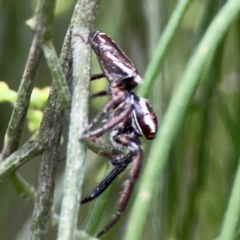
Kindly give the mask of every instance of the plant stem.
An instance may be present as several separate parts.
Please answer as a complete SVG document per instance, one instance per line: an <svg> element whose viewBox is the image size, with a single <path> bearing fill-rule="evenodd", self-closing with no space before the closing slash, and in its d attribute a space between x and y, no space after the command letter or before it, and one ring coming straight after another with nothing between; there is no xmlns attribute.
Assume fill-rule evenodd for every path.
<svg viewBox="0 0 240 240"><path fill-rule="evenodd" d="M7 158L2 162L0 164L0 179L2 179L9 173L19 167L26 162L36 156L42 153L43 151L44 150L39 142L35 141L28 141L28 142L23 145L23 146L13 153Z"/></svg>
<svg viewBox="0 0 240 240"><path fill-rule="evenodd" d="M188 205L179 227L179 234L176 238L185 239L192 239L193 235L193 230L195 225L198 220L198 212L199 196L200 192L204 187L206 175L204 174L207 170L209 159L207 155L207 150L209 136L208 134L211 127L209 126L211 113L211 108L212 98L215 92L217 84L221 78L221 73L222 59L224 47L224 43L221 43L216 51L216 55L215 55L211 65L212 67L204 82L203 89L203 98L200 112L201 114L201 118L199 126L199 135L196 152L197 152L196 166L193 174L194 176L191 183L190 193L188 197ZM215 1L211 1L206 3L204 15L203 20L200 26L200 30L198 35L199 39L195 40L199 41L201 36L203 35L209 24L213 18L217 13L223 4L223 0L219 0Z"/></svg>
<svg viewBox="0 0 240 240"><path fill-rule="evenodd" d="M53 83L58 92L58 95L61 102L63 108L69 111L70 109L71 100L71 96L68 85L67 84L65 76L58 60L58 58L54 47L51 40L41 45L48 64L48 66L50 70L52 75Z"/></svg>
<svg viewBox="0 0 240 240"><path fill-rule="evenodd" d="M30 185L21 177L22 176L15 171L10 174L11 181L14 187L14 188L19 195L23 198L25 198L33 203L34 203L35 199L35 191L33 187L33 186Z"/></svg>
<svg viewBox="0 0 240 240"><path fill-rule="evenodd" d="M219 240L230 240L235 239L236 232L238 224L240 211L240 159L239 157L239 162L234 181L232 192L230 197L229 202L225 216L221 233Z"/></svg>
<svg viewBox="0 0 240 240"><path fill-rule="evenodd" d="M87 0L79 0L76 5L72 20L73 26L72 51L73 51L73 92L72 105L70 117L69 140L67 150L67 159L64 182L64 188L59 227L58 232L58 239L65 240L74 239L74 234L77 229L77 219L80 206L81 190L84 174L84 168L83 164L85 155L85 150L84 143L79 143L79 133L86 125L88 117L89 80L90 78L90 62L91 50L89 45L85 41L88 37L89 31L93 26L98 5L98 0L93 1Z"/></svg>
<svg viewBox="0 0 240 240"><path fill-rule="evenodd" d="M154 81L157 77L163 65L163 61L166 53L171 42L181 21L188 6L191 1L189 0L179 0L178 4L163 34L158 43L153 56L147 68L144 78L144 82L139 89L138 92L139 95L144 97L148 96L152 88Z"/></svg>
<svg viewBox="0 0 240 240"><path fill-rule="evenodd" d="M60 91L55 82L53 82L49 96L48 102L44 110L44 114L39 132L39 138L45 149L43 154L39 172L38 183L37 196L34 207L31 232L30 231L29 239L45 239L47 233L49 221L52 213L53 193L55 185L55 176L57 165L57 161L59 158L59 152L63 123L63 117L64 115L62 102L63 97L61 94L64 90ZM71 31L68 30L62 50L59 62L57 61L53 46L50 50L43 47L46 52L47 58L52 71L53 78L61 78L60 83L64 78L64 82L66 77L62 77L63 73L71 83L71 61L68 60L71 59L70 41L71 43ZM40 9L38 9L38 22L36 30L43 33L42 42L45 47L47 42L51 42L51 30L53 25L53 21L55 1L47 0L41 0L39 4ZM60 86L66 89L65 82ZM60 65L64 66L62 71ZM39 26L39 22L44 25ZM51 53L50 56L47 54ZM68 102L69 106L70 102Z"/></svg>
<svg viewBox="0 0 240 240"><path fill-rule="evenodd" d="M209 26L206 32L188 63L179 83L171 99L168 110L162 122L161 131L157 136L150 151L148 163L141 177L140 188L135 201L133 207L126 233L125 240L137 240L141 239L142 234L151 203L152 195L155 185L155 179L159 179L162 174L162 171L166 163L171 144L179 129L183 121L188 105L200 79L200 75L209 67L211 61L214 53L219 43L226 33L230 25L237 17L240 11L240 7L239 0L229 0L223 7Z"/></svg>
<svg viewBox="0 0 240 240"><path fill-rule="evenodd" d="M2 161L17 149L19 145L20 138L22 133L23 127L29 104L31 95L33 89L36 76L39 64L42 56L42 52L39 43L39 38L38 34L35 34L32 43L29 53L23 76L18 91L18 98L13 110L5 136L4 142L4 146L0 156L0 161Z"/></svg>
<svg viewBox="0 0 240 240"><path fill-rule="evenodd" d="M100 219L102 215L104 210L104 206L105 206L109 198L110 194L112 190L112 186L109 186L103 194L96 199L91 208L91 211L86 220L84 224L84 229L87 234L92 235L96 234L97 229L99 224L99 219ZM108 174L113 168L112 165L109 164L105 166L105 170L102 178Z"/></svg>

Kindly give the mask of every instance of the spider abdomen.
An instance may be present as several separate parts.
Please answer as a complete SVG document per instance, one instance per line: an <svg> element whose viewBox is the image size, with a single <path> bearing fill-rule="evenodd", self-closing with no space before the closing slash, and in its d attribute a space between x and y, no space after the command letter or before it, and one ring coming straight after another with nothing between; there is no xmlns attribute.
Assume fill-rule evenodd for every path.
<svg viewBox="0 0 240 240"><path fill-rule="evenodd" d="M142 98L140 98L134 95L135 100L134 103L134 108L132 116L133 116L132 121L132 123L136 130L150 140L155 138L158 129L158 125L157 118L151 106L148 102L148 101Z"/></svg>

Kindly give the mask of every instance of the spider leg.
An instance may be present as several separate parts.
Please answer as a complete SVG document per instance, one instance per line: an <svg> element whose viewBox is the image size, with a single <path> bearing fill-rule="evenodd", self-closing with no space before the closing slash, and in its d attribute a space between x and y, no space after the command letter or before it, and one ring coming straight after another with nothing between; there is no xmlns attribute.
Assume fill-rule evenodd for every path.
<svg viewBox="0 0 240 240"><path fill-rule="evenodd" d="M120 173L124 171L129 164L133 161L132 153L131 152L123 156L120 157L115 160L111 160L111 163L114 162L115 167L100 184L94 189L90 195L91 196L86 197L81 200L81 204L87 203L88 202L96 198L103 193L112 182Z"/></svg>
<svg viewBox="0 0 240 240"><path fill-rule="evenodd" d="M120 93L122 94L119 94L116 98L112 99L108 102L107 102L103 108L88 125L85 129L84 133L85 132L86 132L90 130L90 129L93 125L94 124L98 122L100 118L116 105L116 104L121 102L122 101L126 98L125 93ZM80 138L80 140L83 140L83 138ZM84 139L86 139L85 137Z"/></svg>
<svg viewBox="0 0 240 240"><path fill-rule="evenodd" d="M101 73L97 74L91 75L90 81L98 80L102 78L106 78L105 77L104 73Z"/></svg>
<svg viewBox="0 0 240 240"><path fill-rule="evenodd" d="M131 113L133 106L131 105L126 105L125 109L117 116L115 116L107 122L101 127L95 130L88 133L87 133L80 138L80 140L84 140L90 138L94 136L100 136L105 132L111 129L121 122L124 118L128 118ZM95 119L98 119L98 114L92 122L95 123ZM92 126L92 123L91 123L88 125ZM102 114L103 111L99 112Z"/></svg>
<svg viewBox="0 0 240 240"><path fill-rule="evenodd" d="M121 156L114 159L110 160L112 165L114 166L118 166L124 164L126 164L128 161L128 164L132 162L133 161L132 157L132 153L130 152L124 156Z"/></svg>
<svg viewBox="0 0 240 240"><path fill-rule="evenodd" d="M104 90L100 91L96 93L90 95L90 97L91 99L97 97L101 96L105 96L108 95L108 91L107 90ZM91 75L90 81L98 80L102 78L106 78L105 77L104 73L101 73L97 74Z"/></svg>
<svg viewBox="0 0 240 240"><path fill-rule="evenodd" d="M92 99L97 97L109 95L108 92L108 90L103 90L98 92L97 92L90 95L91 100Z"/></svg>
<svg viewBox="0 0 240 240"><path fill-rule="evenodd" d="M125 170L127 166L127 164L125 165L121 164L121 165L116 166L107 176L92 192L90 195L91 196L86 197L81 200L81 204L87 203L88 202L96 198L105 191L105 190L112 182L118 175L119 174Z"/></svg>
<svg viewBox="0 0 240 240"><path fill-rule="evenodd" d="M132 166L130 171L130 175L125 184L125 186L120 198L118 205L117 212L115 215L106 227L95 236L98 238L101 236L111 228L119 219L124 211L126 207L132 192L134 185L135 182L139 174L141 166L142 158L142 150L140 140L138 139L127 136L122 135L115 139L117 141L128 148L131 154L131 157L134 158Z"/></svg>

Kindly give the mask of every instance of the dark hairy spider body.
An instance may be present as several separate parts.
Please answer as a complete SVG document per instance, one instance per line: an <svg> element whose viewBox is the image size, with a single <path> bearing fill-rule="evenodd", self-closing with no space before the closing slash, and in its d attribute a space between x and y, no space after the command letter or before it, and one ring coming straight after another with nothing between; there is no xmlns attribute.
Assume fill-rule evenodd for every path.
<svg viewBox="0 0 240 240"><path fill-rule="evenodd" d="M130 172L119 201L116 214L105 228L97 234L97 238L101 236L113 226L118 220L124 211L130 197L136 180L140 172L143 153L140 138L143 136L148 139L154 139L156 135L158 127L157 118L152 108L146 99L140 98L135 94L131 90L137 86L141 82L141 78L138 73L135 67L132 63L111 38L104 33L100 32L92 32L89 37L89 41L98 58L103 73L91 76L91 80L95 80L105 76L109 80L109 89L91 95L94 97L109 95L110 99L102 109L88 125L85 129L80 139L81 141L92 137L98 137L110 130L110 138L114 146L120 150L126 150L127 154L122 154L110 160L114 168L99 185L92 192L89 196L81 200L81 204L91 201L97 197L110 185L113 180L131 164ZM108 114L107 121L98 129L90 131L93 125L98 122L106 114Z"/></svg>

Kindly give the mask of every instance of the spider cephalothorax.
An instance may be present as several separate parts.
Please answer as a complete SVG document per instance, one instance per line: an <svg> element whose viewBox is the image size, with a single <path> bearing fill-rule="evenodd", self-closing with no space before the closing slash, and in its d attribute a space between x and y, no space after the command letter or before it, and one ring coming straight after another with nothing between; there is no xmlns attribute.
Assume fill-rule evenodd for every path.
<svg viewBox="0 0 240 240"><path fill-rule="evenodd" d="M119 87L123 89L131 90L141 83L142 79L139 75L137 70L133 64L120 48L116 44L109 36L101 32L98 31L90 33L89 42L91 45L97 56L105 77L107 78L111 85L115 87Z"/></svg>
<svg viewBox="0 0 240 240"><path fill-rule="evenodd" d="M157 132L158 127L157 118L153 110L148 101L135 95L131 90L139 84L141 79L136 69L132 63L111 38L104 33L100 32L92 32L89 37L89 41L98 58L103 74L94 75L90 80L94 80L104 76L109 80L109 89L92 95L94 97L106 95L110 96L109 100L102 109L89 124L86 128L80 140L84 140L96 136L100 136L110 130L110 137L113 144L116 148L122 149L126 149L127 153L110 160L114 168L92 193L89 197L82 199L82 204L92 200L100 195L116 177L120 173L124 171L130 163L132 163L129 175L122 194L119 201L117 212L108 225L100 232L96 235L99 237L111 228L117 221L125 209L131 194L135 181L137 178L141 167L142 155L142 148L140 138L143 136L148 139L153 139ZM90 132L91 127L101 119L106 113L109 116L103 126Z"/></svg>

